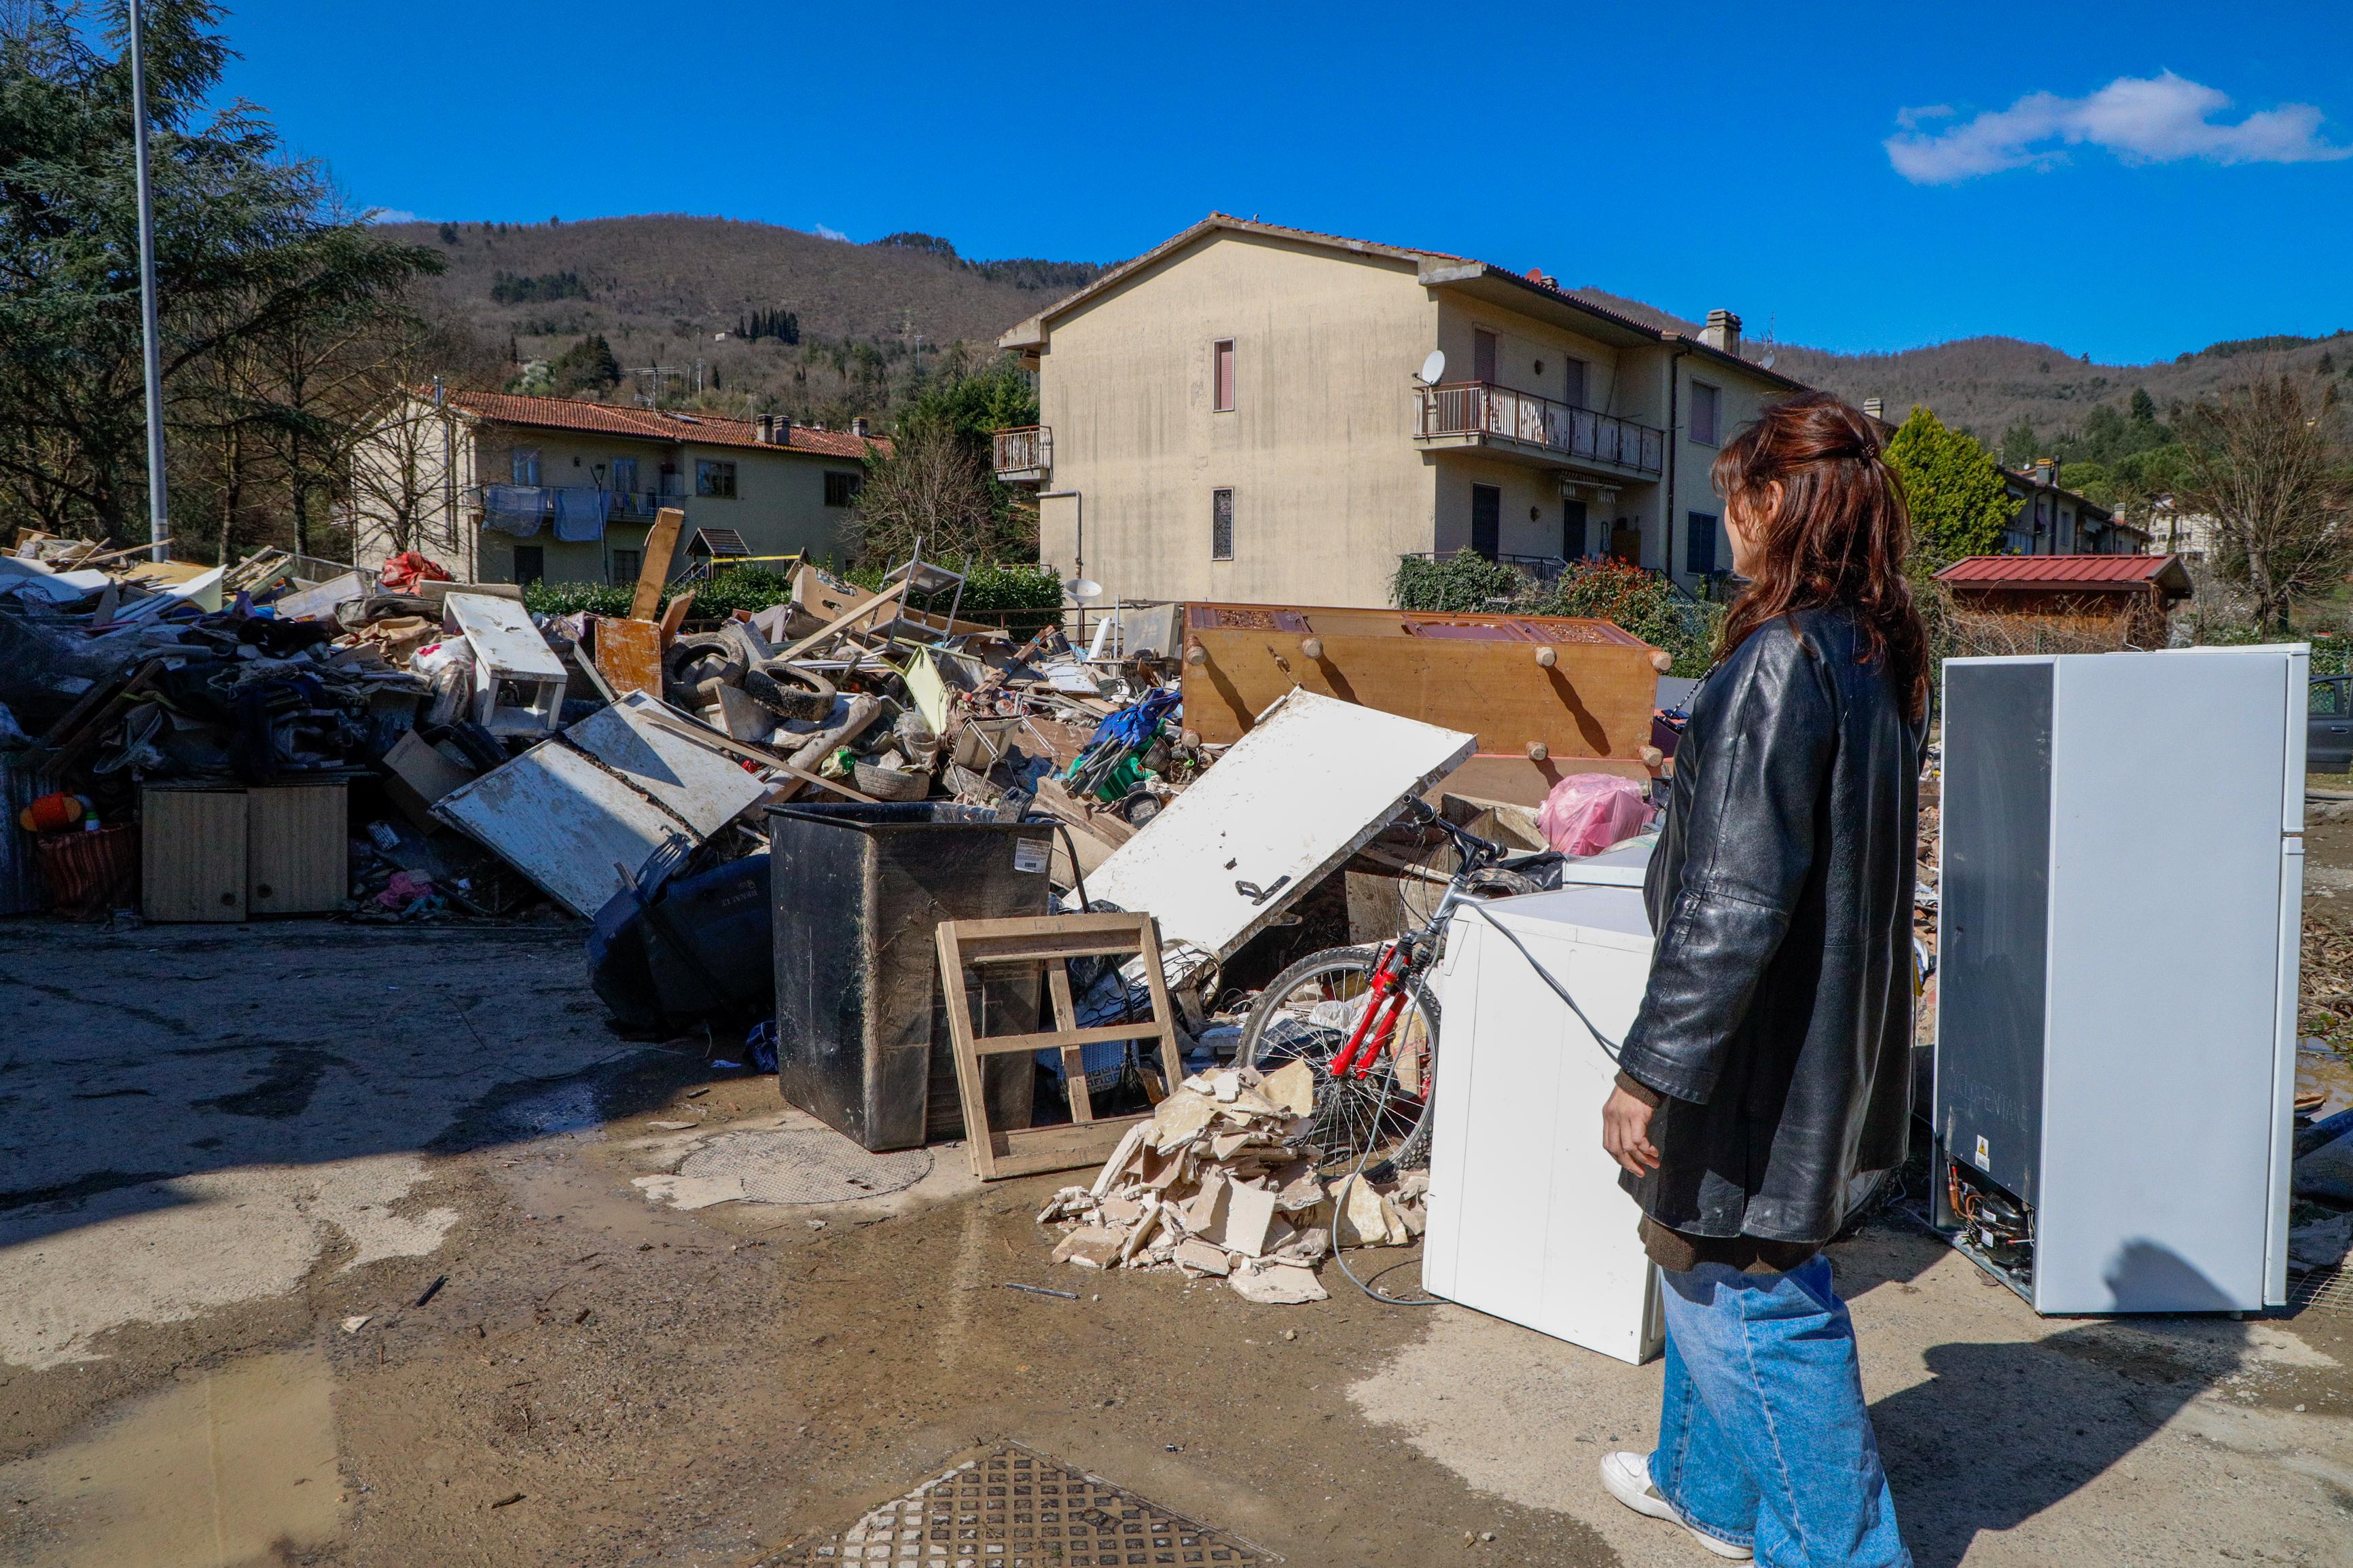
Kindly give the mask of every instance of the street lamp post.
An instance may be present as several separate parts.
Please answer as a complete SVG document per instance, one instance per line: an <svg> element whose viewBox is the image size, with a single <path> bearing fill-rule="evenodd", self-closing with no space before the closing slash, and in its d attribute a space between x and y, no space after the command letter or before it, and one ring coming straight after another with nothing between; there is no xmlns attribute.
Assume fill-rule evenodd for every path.
<svg viewBox="0 0 2353 1568"><path fill-rule="evenodd" d="M170 536L167 502L153 202L150 175L150 153L143 54L142 0L129 0L128 10L139 235L152 561L168 561Z"/></svg>

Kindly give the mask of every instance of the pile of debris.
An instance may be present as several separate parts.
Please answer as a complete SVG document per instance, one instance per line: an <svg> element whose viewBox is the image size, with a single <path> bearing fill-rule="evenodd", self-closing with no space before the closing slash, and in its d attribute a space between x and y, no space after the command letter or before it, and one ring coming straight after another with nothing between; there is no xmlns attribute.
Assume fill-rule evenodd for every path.
<svg viewBox="0 0 2353 1568"><path fill-rule="evenodd" d="M1159 1102L1151 1120L1133 1126L1090 1186L1063 1188L1039 1214L1038 1223L1063 1228L1052 1258L1084 1268L1165 1268L1219 1279L1247 1300L1266 1304L1295 1304L1326 1298L1314 1270L1338 1247L1403 1245L1421 1234L1423 1177L1417 1172L1385 1194L1362 1173L1350 1173L1327 1182L1318 1171L1322 1151L1301 1142L1312 1121L1315 1078L1310 1064L1295 1059L1266 1076L1245 1065L1197 1074Z"/></svg>

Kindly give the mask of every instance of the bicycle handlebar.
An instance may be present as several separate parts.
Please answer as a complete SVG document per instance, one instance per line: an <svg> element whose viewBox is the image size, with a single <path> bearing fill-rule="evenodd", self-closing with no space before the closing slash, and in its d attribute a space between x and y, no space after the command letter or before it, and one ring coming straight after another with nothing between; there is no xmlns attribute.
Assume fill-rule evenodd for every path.
<svg viewBox="0 0 2353 1568"><path fill-rule="evenodd" d="M1461 872L1501 862L1510 852L1503 846L1477 836L1451 822L1417 797L1409 804L1406 814L1419 827L1439 827L1452 839L1462 858Z"/></svg>

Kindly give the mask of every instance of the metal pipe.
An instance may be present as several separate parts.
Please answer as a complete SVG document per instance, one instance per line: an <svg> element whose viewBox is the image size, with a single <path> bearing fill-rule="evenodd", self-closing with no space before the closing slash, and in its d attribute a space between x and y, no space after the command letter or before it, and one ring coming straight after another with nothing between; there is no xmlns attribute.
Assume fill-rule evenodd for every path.
<svg viewBox="0 0 2353 1568"><path fill-rule="evenodd" d="M128 11L138 216L152 561L169 560L170 530L168 518L153 201L143 53L142 0L128 0Z"/></svg>

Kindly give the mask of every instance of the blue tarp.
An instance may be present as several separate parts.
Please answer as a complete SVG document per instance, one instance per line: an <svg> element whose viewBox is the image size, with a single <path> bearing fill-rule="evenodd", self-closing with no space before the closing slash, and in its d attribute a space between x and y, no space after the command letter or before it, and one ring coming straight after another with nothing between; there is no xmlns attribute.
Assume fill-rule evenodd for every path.
<svg viewBox="0 0 2353 1568"><path fill-rule="evenodd" d="M612 498L610 492L593 487L575 486L554 488L554 536L560 542L594 542L603 539Z"/></svg>
<svg viewBox="0 0 2353 1568"><path fill-rule="evenodd" d="M532 537L538 532L545 511L543 489L534 486L491 484L483 486L484 510L484 527L506 532L519 538Z"/></svg>

